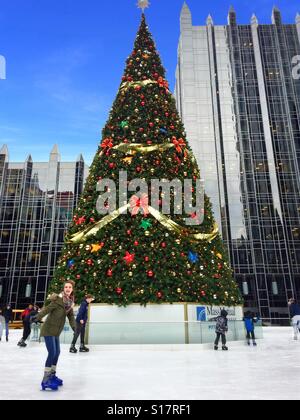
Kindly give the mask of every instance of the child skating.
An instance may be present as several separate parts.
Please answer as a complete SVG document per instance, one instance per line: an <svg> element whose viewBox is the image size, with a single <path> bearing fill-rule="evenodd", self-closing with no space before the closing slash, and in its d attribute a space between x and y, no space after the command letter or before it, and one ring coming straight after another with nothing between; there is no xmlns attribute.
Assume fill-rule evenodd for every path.
<svg viewBox="0 0 300 420"><path fill-rule="evenodd" d="M214 348L217 352L220 339L221 337L222 341L222 350L224 351L228 351L228 347L226 345L227 341L226 338L226 334L228 331L228 320L227 318L228 314L226 310L222 310L220 316L215 319L216 321L216 332L217 336L215 342L215 346Z"/></svg>

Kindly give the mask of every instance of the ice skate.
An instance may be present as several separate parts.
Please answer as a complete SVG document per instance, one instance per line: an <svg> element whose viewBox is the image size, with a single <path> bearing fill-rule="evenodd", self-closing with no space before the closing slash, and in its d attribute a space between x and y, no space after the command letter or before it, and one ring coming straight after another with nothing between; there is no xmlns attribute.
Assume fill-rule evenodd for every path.
<svg viewBox="0 0 300 420"><path fill-rule="evenodd" d="M229 350L228 347L224 346L222 348L223 351L228 351Z"/></svg>
<svg viewBox="0 0 300 420"><path fill-rule="evenodd" d="M84 353L88 353L90 351L87 347L86 348L83 344L80 348L79 352Z"/></svg>
<svg viewBox="0 0 300 420"><path fill-rule="evenodd" d="M53 391L57 391L58 389L58 385L53 380L49 378L46 382L42 382L41 387L42 385L42 391L47 391L45 390L49 389Z"/></svg>
<svg viewBox="0 0 300 420"><path fill-rule="evenodd" d="M218 351L218 346L214 346L214 350L217 351Z"/></svg>
<svg viewBox="0 0 300 420"><path fill-rule="evenodd" d="M75 346L73 344L70 348L69 352L75 354L78 352Z"/></svg>
<svg viewBox="0 0 300 420"><path fill-rule="evenodd" d="M18 346L23 348L27 347L27 345L23 339L19 341L21 342L18 343Z"/></svg>
<svg viewBox="0 0 300 420"><path fill-rule="evenodd" d="M59 378L54 374L51 377L51 381L59 387L63 386L63 380Z"/></svg>

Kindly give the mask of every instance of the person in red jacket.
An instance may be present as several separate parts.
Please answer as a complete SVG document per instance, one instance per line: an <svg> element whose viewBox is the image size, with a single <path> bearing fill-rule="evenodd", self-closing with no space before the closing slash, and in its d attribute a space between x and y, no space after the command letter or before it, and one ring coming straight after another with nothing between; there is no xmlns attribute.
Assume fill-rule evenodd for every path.
<svg viewBox="0 0 300 420"><path fill-rule="evenodd" d="M23 336L21 340L19 341L18 346L21 347L25 347L27 346L26 341L30 335L31 333L31 315L34 309L34 305L32 304L30 304L27 309L22 312L21 317L21 318L23 322Z"/></svg>

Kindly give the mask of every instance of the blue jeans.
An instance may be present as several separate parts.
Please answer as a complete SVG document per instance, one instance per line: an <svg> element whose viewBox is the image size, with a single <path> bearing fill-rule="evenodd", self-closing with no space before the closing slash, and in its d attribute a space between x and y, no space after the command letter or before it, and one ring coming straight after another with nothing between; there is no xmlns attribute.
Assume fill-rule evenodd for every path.
<svg viewBox="0 0 300 420"><path fill-rule="evenodd" d="M5 322L6 332L6 338L8 338L9 334L9 321L7 321Z"/></svg>
<svg viewBox="0 0 300 420"><path fill-rule="evenodd" d="M51 337L47 336L49 337L44 337L45 342L48 352L48 356L45 367L50 368L57 365L60 354L60 344L59 337Z"/></svg>

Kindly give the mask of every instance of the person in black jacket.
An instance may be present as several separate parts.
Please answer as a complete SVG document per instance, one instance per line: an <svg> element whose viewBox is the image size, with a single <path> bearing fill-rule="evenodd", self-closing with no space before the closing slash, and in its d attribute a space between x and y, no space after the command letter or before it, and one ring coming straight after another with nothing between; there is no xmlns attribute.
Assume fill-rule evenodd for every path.
<svg viewBox="0 0 300 420"><path fill-rule="evenodd" d="M85 345L85 336L86 326L88 319L88 309L89 305L93 300L94 302L94 297L91 295L86 295L85 299L84 300L81 304L78 314L76 318L76 329L74 335L74 336L70 349L70 353L76 354L77 350L75 346L80 335L81 339L80 352L84 353L89 352L89 350Z"/></svg>
<svg viewBox="0 0 300 420"><path fill-rule="evenodd" d="M4 308L3 315L5 319L6 336L6 340L8 343L9 331L9 323L12 322L13 322L13 312L10 304L9 304Z"/></svg>
<svg viewBox="0 0 300 420"><path fill-rule="evenodd" d="M298 340L298 333L300 333L300 305L296 303L296 300L292 298L292 299L289 300L289 306L292 323L294 330L294 340Z"/></svg>

